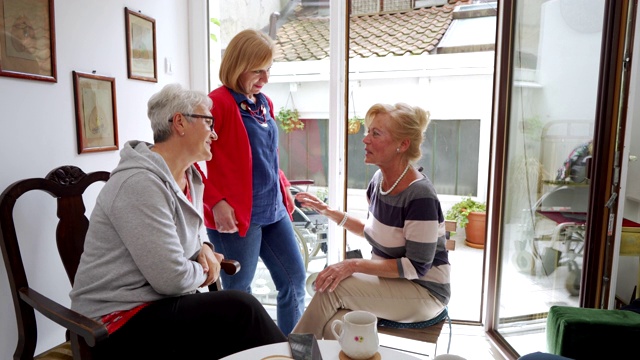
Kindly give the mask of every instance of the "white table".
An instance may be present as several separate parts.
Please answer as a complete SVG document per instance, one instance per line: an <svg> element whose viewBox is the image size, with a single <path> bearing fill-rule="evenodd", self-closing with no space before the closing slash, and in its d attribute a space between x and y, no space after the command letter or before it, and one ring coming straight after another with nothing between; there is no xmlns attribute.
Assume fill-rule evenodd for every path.
<svg viewBox="0 0 640 360"><path fill-rule="evenodd" d="M254 348L230 355L219 360L262 360L265 358L277 355L281 355L283 359L291 359L291 354L288 342L272 344ZM317 340L324 360L339 360L340 344L335 340ZM399 351L394 349L386 348L381 346L378 351L382 359L395 360L416 360L418 358ZM266 360L280 360L280 358L274 357Z"/></svg>

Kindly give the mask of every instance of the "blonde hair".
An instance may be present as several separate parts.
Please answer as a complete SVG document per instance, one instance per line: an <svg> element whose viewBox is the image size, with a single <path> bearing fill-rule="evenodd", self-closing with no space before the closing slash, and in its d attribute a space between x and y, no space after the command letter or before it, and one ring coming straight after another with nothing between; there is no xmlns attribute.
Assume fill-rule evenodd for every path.
<svg viewBox="0 0 640 360"><path fill-rule="evenodd" d="M219 77L223 85L239 93L246 94L246 90L242 88L242 85L239 81L240 76L246 71L268 67L272 62L275 51L275 44L271 38L266 34L257 30L251 29L247 29L242 31L235 35L228 45L223 56L219 72Z"/></svg>
<svg viewBox="0 0 640 360"><path fill-rule="evenodd" d="M365 127L369 127L375 116L384 114L388 115L391 120L387 127L393 139L400 141L408 138L410 143L408 148L403 154L406 159L411 163L417 162L422 156L421 145L424 139L424 135L430 121L430 113L417 106L411 106L405 103L397 103L394 105L377 103L370 107L365 116Z"/></svg>

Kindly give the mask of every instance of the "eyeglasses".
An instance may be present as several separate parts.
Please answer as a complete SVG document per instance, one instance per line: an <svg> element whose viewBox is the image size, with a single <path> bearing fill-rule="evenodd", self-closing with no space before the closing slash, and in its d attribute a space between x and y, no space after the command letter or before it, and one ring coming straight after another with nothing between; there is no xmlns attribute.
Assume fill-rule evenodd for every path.
<svg viewBox="0 0 640 360"><path fill-rule="evenodd" d="M198 114L190 114L182 113L183 116L186 116L196 118L200 118L204 119L205 122L210 128L212 132L214 129L214 124L215 120L213 116L204 115ZM172 122L173 122L173 118L171 118L167 121Z"/></svg>

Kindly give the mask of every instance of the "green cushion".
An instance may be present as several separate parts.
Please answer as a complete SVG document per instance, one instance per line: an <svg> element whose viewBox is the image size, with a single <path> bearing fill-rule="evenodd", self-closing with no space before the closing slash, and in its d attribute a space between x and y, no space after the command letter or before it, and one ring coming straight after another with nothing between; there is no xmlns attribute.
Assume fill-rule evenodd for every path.
<svg viewBox="0 0 640 360"><path fill-rule="evenodd" d="M600 358L605 359L624 358L625 354L637 353L640 340L640 314L630 311L622 310L591 309L560 306L552 306L549 311L546 330L548 351L554 354L560 355L574 359L591 359Z"/></svg>

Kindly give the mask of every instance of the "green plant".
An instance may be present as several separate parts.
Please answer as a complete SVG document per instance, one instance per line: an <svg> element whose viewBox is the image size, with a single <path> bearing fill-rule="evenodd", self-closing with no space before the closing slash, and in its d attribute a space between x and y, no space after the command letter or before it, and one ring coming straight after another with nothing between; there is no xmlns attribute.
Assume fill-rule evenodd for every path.
<svg viewBox="0 0 640 360"><path fill-rule="evenodd" d="M364 125L364 119L363 117L355 116L349 119L350 124L351 123L355 123L357 122L361 124L362 125Z"/></svg>
<svg viewBox="0 0 640 360"><path fill-rule="evenodd" d="M325 202L327 202L328 198L328 188L324 188L318 188L316 191L316 196L320 199Z"/></svg>
<svg viewBox="0 0 640 360"><path fill-rule="evenodd" d="M212 24L217 26L220 27L220 21L216 18L210 18L210 21ZM210 31L210 39L215 42L219 41L218 40L216 36L213 32Z"/></svg>
<svg viewBox="0 0 640 360"><path fill-rule="evenodd" d="M447 212L444 219L451 220L455 220L461 228L465 228L468 223L468 218L469 213L474 212L486 212L486 203L477 201L469 197L465 197L459 202L453 205Z"/></svg>
<svg viewBox="0 0 640 360"><path fill-rule="evenodd" d="M299 113L297 109L290 109L282 107L276 115L276 119L281 127L286 134L294 130L300 130L304 129L304 123L299 120Z"/></svg>

